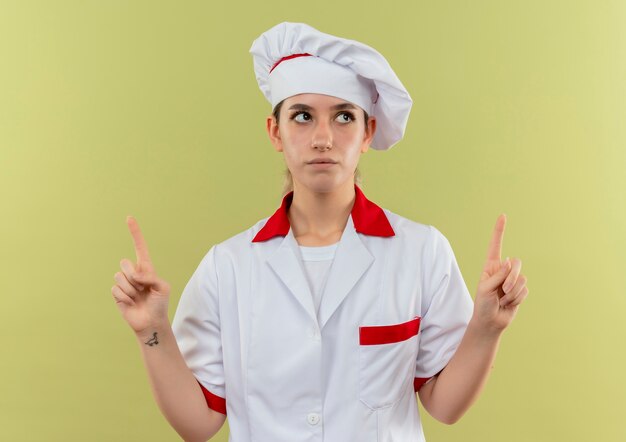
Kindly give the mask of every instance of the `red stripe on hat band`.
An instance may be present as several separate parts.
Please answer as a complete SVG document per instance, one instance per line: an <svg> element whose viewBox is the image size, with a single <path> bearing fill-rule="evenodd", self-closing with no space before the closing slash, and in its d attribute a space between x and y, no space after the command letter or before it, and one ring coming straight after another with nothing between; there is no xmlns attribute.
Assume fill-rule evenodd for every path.
<svg viewBox="0 0 626 442"><path fill-rule="evenodd" d="M307 53L302 53L300 54L295 54L288 56L282 58L273 65L269 72L270 73L283 61L299 57L306 56L312 56L311 54Z"/></svg>

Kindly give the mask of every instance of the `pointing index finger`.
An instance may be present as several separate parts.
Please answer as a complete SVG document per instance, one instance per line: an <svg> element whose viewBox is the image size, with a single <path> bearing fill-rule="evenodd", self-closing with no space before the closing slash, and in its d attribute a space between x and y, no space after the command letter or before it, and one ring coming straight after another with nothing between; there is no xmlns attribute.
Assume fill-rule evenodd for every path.
<svg viewBox="0 0 626 442"><path fill-rule="evenodd" d="M127 222L130 231L133 238L136 254L138 266L151 265L151 260L149 254L147 245L142 235L141 231L137 222L135 218L131 216L127 216Z"/></svg>
<svg viewBox="0 0 626 442"><path fill-rule="evenodd" d="M493 235L489 247L487 256L487 260L491 260L500 262L501 258L501 252L504 232L505 228L506 220L506 214L501 214L498 218L495 225Z"/></svg>

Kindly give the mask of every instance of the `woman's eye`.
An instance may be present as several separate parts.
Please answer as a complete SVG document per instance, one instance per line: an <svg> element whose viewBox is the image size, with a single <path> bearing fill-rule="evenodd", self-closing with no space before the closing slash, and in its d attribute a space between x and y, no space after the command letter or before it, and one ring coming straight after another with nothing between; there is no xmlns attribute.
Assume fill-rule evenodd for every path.
<svg viewBox="0 0 626 442"><path fill-rule="evenodd" d="M348 112L342 112L338 117L341 123L348 123L354 120L354 115Z"/></svg>
<svg viewBox="0 0 626 442"><path fill-rule="evenodd" d="M308 113L304 112L298 112L292 116L292 120L293 119L298 122L301 122L308 121L309 118L310 120L310 116ZM305 115L308 117L304 119L304 121L302 119L298 119L298 117L303 116Z"/></svg>

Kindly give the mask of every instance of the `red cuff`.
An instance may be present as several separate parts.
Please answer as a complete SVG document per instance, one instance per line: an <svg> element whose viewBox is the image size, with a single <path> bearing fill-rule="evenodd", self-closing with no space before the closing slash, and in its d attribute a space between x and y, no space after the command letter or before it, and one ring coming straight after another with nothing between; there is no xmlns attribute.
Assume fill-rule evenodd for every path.
<svg viewBox="0 0 626 442"><path fill-rule="evenodd" d="M426 382L434 377L438 376L443 370L443 369L439 371L439 372L432 376L427 378L419 378L415 377L414 380L414 391L417 392Z"/></svg>
<svg viewBox="0 0 626 442"><path fill-rule="evenodd" d="M433 377L429 377L431 378L414 378L414 391L417 392L422 386L424 384L430 379Z"/></svg>
<svg viewBox="0 0 626 442"><path fill-rule="evenodd" d="M201 388L208 406L213 410L225 415L226 415L226 403L225 398L222 398L214 394L209 391L197 380Z"/></svg>

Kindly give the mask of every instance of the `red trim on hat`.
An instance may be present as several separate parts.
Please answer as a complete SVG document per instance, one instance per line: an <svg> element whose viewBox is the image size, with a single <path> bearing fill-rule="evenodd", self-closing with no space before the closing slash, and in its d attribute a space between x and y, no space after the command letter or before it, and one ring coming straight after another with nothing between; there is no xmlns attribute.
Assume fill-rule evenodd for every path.
<svg viewBox="0 0 626 442"><path fill-rule="evenodd" d="M367 199L359 187L355 183L355 201L351 213L353 219L355 230L360 233L373 236L389 237L396 235L389 221L382 208ZM281 205L258 232L251 242L260 242L268 240L276 236L284 236L288 234L290 227L290 223L287 215L289 207L293 198L293 190L283 197Z"/></svg>
<svg viewBox="0 0 626 442"><path fill-rule="evenodd" d="M395 343L407 340L418 334L421 318L418 316L411 320L398 324L374 326L359 326L359 341L360 345L378 345L391 343Z"/></svg>
<svg viewBox="0 0 626 442"><path fill-rule="evenodd" d="M283 61L299 57L306 56L312 56L312 54L306 53L302 53L298 54L294 54L287 56L284 57L277 61L271 68L269 72L270 73Z"/></svg>
<svg viewBox="0 0 626 442"><path fill-rule="evenodd" d="M214 394L209 391L196 379L201 388L208 406L213 410L225 415L227 414L226 409L226 403L225 398L222 398Z"/></svg>

